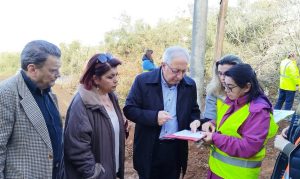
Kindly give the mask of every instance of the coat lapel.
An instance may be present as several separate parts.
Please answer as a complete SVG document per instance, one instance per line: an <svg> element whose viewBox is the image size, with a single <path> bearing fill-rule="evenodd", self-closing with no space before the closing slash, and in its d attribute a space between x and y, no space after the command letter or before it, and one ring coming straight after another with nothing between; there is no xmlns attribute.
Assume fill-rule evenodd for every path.
<svg viewBox="0 0 300 179"><path fill-rule="evenodd" d="M177 88L177 98L176 111L178 123L178 129L181 130L182 128L182 121L181 121L182 119L181 114L182 114L181 110L183 109L182 105L186 105L183 100L185 93L183 93L185 85L181 84L179 84Z"/></svg>
<svg viewBox="0 0 300 179"><path fill-rule="evenodd" d="M184 124L184 121L181 120L186 120L188 119L184 119L183 116L182 110L186 107L188 101L187 101L186 97L187 87L192 85L185 79L187 78L183 78L179 84L178 83L177 94L177 98L176 111L178 123L178 129L181 130L185 128L183 124Z"/></svg>
<svg viewBox="0 0 300 179"><path fill-rule="evenodd" d="M163 110L164 109L164 105L162 89L161 82L161 67L158 69L156 69L150 72L152 75L145 81L147 84L148 85L147 88L152 88L148 90L151 91L155 91L155 93L150 95L153 97L150 99L154 101L152 102L157 105L158 108L156 109L160 109Z"/></svg>
<svg viewBox="0 0 300 179"><path fill-rule="evenodd" d="M21 97L22 98L20 102L22 106L23 107L27 117L28 117L30 122L32 123L34 127L46 144L51 150L52 152L52 147L51 142L46 124L46 123L43 116L41 111L38 106L35 100L24 81L23 76L22 78L21 72L18 76L18 90Z"/></svg>
<svg viewBox="0 0 300 179"><path fill-rule="evenodd" d="M161 84L158 84L157 88L156 86L156 93L158 96L159 101L158 106L159 104L158 108L163 110L164 108L164 101L162 92L162 88Z"/></svg>

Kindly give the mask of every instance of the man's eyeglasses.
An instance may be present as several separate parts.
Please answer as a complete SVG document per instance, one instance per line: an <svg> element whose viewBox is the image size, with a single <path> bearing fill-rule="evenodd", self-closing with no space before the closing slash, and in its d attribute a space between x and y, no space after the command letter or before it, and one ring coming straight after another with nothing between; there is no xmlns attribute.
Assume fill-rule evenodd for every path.
<svg viewBox="0 0 300 179"><path fill-rule="evenodd" d="M107 53L105 54L100 54L97 58L98 62L103 63L105 63L112 59L113 57L111 54Z"/></svg>
<svg viewBox="0 0 300 179"><path fill-rule="evenodd" d="M185 74L187 70L181 70L170 67L170 65L166 63L165 63L172 72L172 73L177 75L181 72L183 74Z"/></svg>
<svg viewBox="0 0 300 179"><path fill-rule="evenodd" d="M231 93L233 89L239 86L236 85L234 86L229 86L226 84L224 84L225 90L229 90Z"/></svg>

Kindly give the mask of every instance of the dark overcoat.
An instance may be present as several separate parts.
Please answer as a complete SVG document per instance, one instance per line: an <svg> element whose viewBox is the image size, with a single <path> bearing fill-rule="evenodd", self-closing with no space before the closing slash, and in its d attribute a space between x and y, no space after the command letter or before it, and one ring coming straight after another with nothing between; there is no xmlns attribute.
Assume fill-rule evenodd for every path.
<svg viewBox="0 0 300 179"><path fill-rule="evenodd" d="M158 138L162 127L158 125L157 118L158 112L164 108L161 80L161 67L150 72L140 74L136 78L127 97L125 106L123 110L126 117L135 123L135 129L133 153L133 160L135 171L136 169L140 176L145 176L145 178L149 178L150 174L151 164L155 142ZM196 119L200 119L200 111L197 102L197 91L195 81L185 75L184 77L178 85L176 110L178 123L178 130L188 129L191 122ZM179 155L180 160L178 161L183 173L186 171L188 154L188 141L179 141Z"/></svg>

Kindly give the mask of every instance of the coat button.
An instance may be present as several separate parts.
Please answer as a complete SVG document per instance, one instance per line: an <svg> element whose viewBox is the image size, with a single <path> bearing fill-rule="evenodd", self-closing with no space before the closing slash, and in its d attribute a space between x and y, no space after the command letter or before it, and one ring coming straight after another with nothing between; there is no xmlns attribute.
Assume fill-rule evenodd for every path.
<svg viewBox="0 0 300 179"><path fill-rule="evenodd" d="M48 154L48 159L51 160L53 159L53 155L52 154Z"/></svg>

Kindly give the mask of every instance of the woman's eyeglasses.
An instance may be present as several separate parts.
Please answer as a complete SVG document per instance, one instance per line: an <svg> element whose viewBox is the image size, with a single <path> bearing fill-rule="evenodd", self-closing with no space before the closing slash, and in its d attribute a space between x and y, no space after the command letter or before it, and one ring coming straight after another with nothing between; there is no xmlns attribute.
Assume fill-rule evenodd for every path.
<svg viewBox="0 0 300 179"><path fill-rule="evenodd" d="M98 62L103 63L105 63L112 59L113 57L111 54L107 53L105 54L100 54L97 58Z"/></svg>
<svg viewBox="0 0 300 179"><path fill-rule="evenodd" d="M218 76L225 76L225 72L221 72L219 71L217 72Z"/></svg>
<svg viewBox="0 0 300 179"><path fill-rule="evenodd" d="M233 89L239 86L236 85L234 86L229 86L226 84L224 84L225 90L229 90L231 93Z"/></svg>

